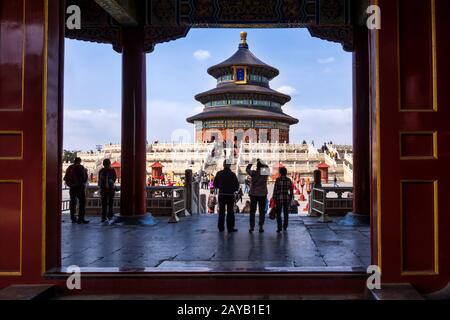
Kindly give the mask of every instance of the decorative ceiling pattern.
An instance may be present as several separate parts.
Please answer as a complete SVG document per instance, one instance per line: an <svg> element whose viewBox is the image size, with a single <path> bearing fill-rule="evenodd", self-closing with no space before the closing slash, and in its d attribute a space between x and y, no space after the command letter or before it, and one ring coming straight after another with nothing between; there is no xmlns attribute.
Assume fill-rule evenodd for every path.
<svg viewBox="0 0 450 320"><path fill-rule="evenodd" d="M144 0L136 1L138 27L144 28L144 47L146 52L151 52L156 44L181 38L186 36L190 28L222 28L226 27L259 28L295 28L304 27L308 28L312 36L343 44L345 50L351 51L353 47L353 38L350 0ZM93 0L66 0L67 6L78 5L81 9L81 30L66 30L66 38L112 44L114 50L121 52L122 25ZM112 2L119 0L108 0Z"/></svg>

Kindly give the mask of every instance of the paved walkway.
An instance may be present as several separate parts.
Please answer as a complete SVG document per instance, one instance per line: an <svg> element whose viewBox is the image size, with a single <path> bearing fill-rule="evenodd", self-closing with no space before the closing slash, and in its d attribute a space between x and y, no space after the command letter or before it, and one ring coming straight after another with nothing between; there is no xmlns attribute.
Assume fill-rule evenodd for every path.
<svg viewBox="0 0 450 320"><path fill-rule="evenodd" d="M167 218L158 218L155 226L116 226L102 225L98 218L92 218L89 225L71 224L68 216L64 214L62 228L62 267L73 265L90 268L153 268L164 270L198 269L230 271L245 270L268 270L304 268L312 270L347 267L367 267L370 263L370 234L369 227L355 227L341 226L336 223L338 219L329 224L318 224L316 218L291 215L289 230L281 234L276 233L276 222L266 219L265 233L248 233L248 215L237 215L236 226L240 231L234 234L220 233L216 229L217 215L204 215L181 218L178 224L167 224Z"/></svg>

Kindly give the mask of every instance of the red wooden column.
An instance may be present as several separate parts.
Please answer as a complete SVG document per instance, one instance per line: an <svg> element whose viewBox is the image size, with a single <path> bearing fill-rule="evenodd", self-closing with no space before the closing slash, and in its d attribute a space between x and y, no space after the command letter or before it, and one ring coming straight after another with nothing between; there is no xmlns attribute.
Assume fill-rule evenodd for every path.
<svg viewBox="0 0 450 320"><path fill-rule="evenodd" d="M346 223L352 224L361 223L369 223L370 207L370 137L369 114L369 59L368 36L368 28L364 26L362 27L355 27L354 34L353 73L353 187L354 189L353 194L354 198L353 203L353 212L347 216Z"/></svg>
<svg viewBox="0 0 450 320"><path fill-rule="evenodd" d="M144 37L142 28L137 27L135 28L123 28L122 40L123 44L122 67L122 123L121 162L122 166L121 171L121 203L120 216L125 218L136 217L136 218L143 217L146 213L146 102L146 58L144 48Z"/></svg>

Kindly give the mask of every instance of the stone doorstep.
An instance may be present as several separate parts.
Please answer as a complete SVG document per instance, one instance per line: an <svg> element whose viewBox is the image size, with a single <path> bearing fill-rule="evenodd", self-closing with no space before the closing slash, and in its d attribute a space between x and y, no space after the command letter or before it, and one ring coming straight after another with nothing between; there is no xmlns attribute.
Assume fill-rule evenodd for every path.
<svg viewBox="0 0 450 320"><path fill-rule="evenodd" d="M206 300L221 301L235 301L239 300L248 301L256 300L260 301L277 300L292 300L296 301L303 300L364 300L368 298L363 294L360 295L356 294L330 295L275 295L277 294L269 295L193 295L138 295L124 294L122 295L82 295L64 296L58 297L58 300L171 300L194 301L200 300L202 301Z"/></svg>
<svg viewBox="0 0 450 320"><path fill-rule="evenodd" d="M424 297L410 284L383 284L380 290L375 289L370 291L371 294L374 300L424 300Z"/></svg>
<svg viewBox="0 0 450 320"><path fill-rule="evenodd" d="M0 291L0 300L50 300L56 296L56 285L12 285L1 290Z"/></svg>
<svg viewBox="0 0 450 320"><path fill-rule="evenodd" d="M450 300L450 282L447 286L440 290L436 292L431 293L425 296L426 299L429 300Z"/></svg>

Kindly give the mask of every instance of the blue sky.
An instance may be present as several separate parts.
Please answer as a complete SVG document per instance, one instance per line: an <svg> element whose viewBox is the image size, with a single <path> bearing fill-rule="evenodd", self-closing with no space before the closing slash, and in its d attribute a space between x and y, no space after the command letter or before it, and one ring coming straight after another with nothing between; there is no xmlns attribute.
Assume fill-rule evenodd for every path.
<svg viewBox="0 0 450 320"><path fill-rule="evenodd" d="M310 37L306 29L247 29L250 49L258 58L280 70L280 75L271 82L271 87L291 95L293 100L284 107L285 112L300 119L300 123L291 128L291 141L296 142L315 140L316 145L332 140L336 143L351 143L352 67L352 55L343 51L341 45ZM185 121L186 118L202 110L202 106L193 98L196 94L213 88L217 81L206 73L208 67L226 59L238 49L240 29L191 29L186 38L157 45L153 53L147 54L147 75L148 141L171 141L174 132L186 132L193 136L193 126ZM121 73L121 55L112 50L111 46L71 40L66 40L64 149L90 150L101 144L120 141Z"/></svg>

